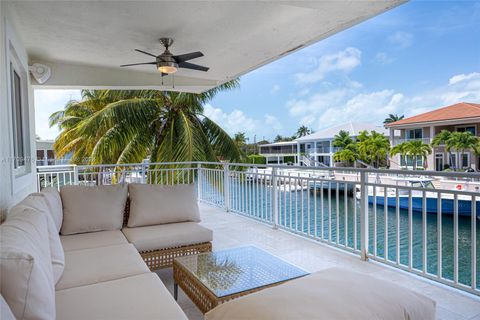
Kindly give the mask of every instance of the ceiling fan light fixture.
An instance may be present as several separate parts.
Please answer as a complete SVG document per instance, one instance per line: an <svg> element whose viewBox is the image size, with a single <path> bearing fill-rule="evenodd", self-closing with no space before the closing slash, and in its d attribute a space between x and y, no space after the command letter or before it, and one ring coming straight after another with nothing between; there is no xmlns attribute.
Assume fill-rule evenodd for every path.
<svg viewBox="0 0 480 320"><path fill-rule="evenodd" d="M172 74L178 71L178 65L174 62L159 62L157 65L158 71L162 73L168 74Z"/></svg>

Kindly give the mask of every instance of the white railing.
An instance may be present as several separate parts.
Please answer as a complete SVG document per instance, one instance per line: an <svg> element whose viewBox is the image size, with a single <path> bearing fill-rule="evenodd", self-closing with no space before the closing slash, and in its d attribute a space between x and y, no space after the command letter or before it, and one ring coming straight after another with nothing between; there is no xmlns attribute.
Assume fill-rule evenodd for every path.
<svg viewBox="0 0 480 320"><path fill-rule="evenodd" d="M406 142L414 140L419 140L426 144L430 144L431 142L431 138L394 138L392 142L392 145L395 146L404 142Z"/></svg>
<svg viewBox="0 0 480 320"><path fill-rule="evenodd" d="M183 183L196 183L199 201L267 223L273 227L297 234L359 255L364 260L371 259L475 294L480 295L479 253L480 239L477 234L480 223L480 193L478 189L468 189L480 180L479 173L469 173L310 167L292 166L268 166L220 163L193 162L189 163L146 163L118 165L72 166L58 166L38 167L38 189L48 186L59 187L66 184L94 185L135 182L168 184ZM457 180L462 189L427 189L418 184L435 179Z"/></svg>

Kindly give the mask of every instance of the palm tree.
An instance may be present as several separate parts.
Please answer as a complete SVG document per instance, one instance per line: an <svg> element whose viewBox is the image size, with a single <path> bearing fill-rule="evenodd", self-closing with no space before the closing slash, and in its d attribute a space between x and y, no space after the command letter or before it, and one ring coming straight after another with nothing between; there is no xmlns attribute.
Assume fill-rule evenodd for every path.
<svg viewBox="0 0 480 320"><path fill-rule="evenodd" d="M312 132L309 128L303 125L299 127L297 131L296 137L301 137L311 134Z"/></svg>
<svg viewBox="0 0 480 320"><path fill-rule="evenodd" d="M348 145L353 144L355 141L350 136L349 132L344 130L340 130L334 137L332 143L333 147L336 147L341 149L341 150L345 149Z"/></svg>
<svg viewBox="0 0 480 320"><path fill-rule="evenodd" d="M462 164L463 156L466 150L474 150L478 142L478 138L474 136L471 132L466 131L464 132L455 132L451 133L450 138L445 142L449 145L455 149L459 155L458 160L459 164L457 164L457 168L462 168ZM469 159L468 167L472 166L471 165L471 159Z"/></svg>
<svg viewBox="0 0 480 320"><path fill-rule="evenodd" d="M404 156L408 156L412 157L413 161L413 170L417 170L417 159L420 155L424 159L430 154L432 153L432 149L429 145L424 143L420 140L411 140L402 143L392 148L391 153L392 155L400 153ZM405 161L405 162L407 166L407 161Z"/></svg>
<svg viewBox="0 0 480 320"><path fill-rule="evenodd" d="M362 131L357 138L358 150L360 155L363 159L371 164L375 167L379 167L383 158L385 161L390 150L390 142L387 137L382 134L375 131L367 132L369 131Z"/></svg>
<svg viewBox="0 0 480 320"><path fill-rule="evenodd" d="M452 155L451 151L453 147L451 138L453 133L447 130L442 130L433 138L432 143L431 143L433 147L437 147L443 145L445 146L445 151L447 151L449 160L449 163L452 163Z"/></svg>
<svg viewBox="0 0 480 320"><path fill-rule="evenodd" d="M354 164L357 159L358 161L358 154L354 148L345 148L345 149L338 151L334 154L334 160L337 161L342 161L347 162L350 166L353 162Z"/></svg>
<svg viewBox="0 0 480 320"><path fill-rule="evenodd" d="M138 163L148 157L151 162L216 161L220 158L233 161L239 160L241 154L237 145L227 133L214 122L203 114L203 105L213 98L218 92L238 88L239 80L234 80L200 94L151 90L82 90L82 100L69 102L64 110L52 114L50 118L51 125L59 125L61 132L55 141L54 148L59 157L71 152L73 153L72 162L93 164L108 163Z"/></svg>
<svg viewBox="0 0 480 320"><path fill-rule="evenodd" d="M386 124L392 123L403 119L404 117L404 115L398 116L400 115L394 114L389 114L387 118L385 119L383 123Z"/></svg>
<svg viewBox="0 0 480 320"><path fill-rule="evenodd" d="M233 139L239 148L245 145L246 143L246 136L244 132L237 132L239 133L235 133Z"/></svg>
<svg viewBox="0 0 480 320"><path fill-rule="evenodd" d="M397 154L400 154L400 156L404 161L404 162L407 167L407 143L405 142L401 142L403 143L400 143L391 148L390 153L391 156L393 156ZM401 161L400 162L401 164Z"/></svg>

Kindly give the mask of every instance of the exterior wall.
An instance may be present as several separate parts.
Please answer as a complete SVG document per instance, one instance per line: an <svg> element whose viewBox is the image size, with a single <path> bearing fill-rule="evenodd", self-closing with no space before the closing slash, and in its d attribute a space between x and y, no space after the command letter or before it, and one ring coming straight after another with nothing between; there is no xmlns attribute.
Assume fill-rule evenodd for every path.
<svg viewBox="0 0 480 320"><path fill-rule="evenodd" d="M480 136L480 123L476 122L461 122L459 121L455 124L428 126L413 126L406 128L396 129L400 131L400 139L393 139L391 134L390 138L392 146L407 140L406 139L406 130L410 129L423 128L423 141L426 143L431 143L436 134L443 130L456 131L459 127L472 126L476 126L476 136ZM427 157L427 163L428 165L427 170L435 170L440 171L444 169L446 164L452 166L448 152L446 152L443 146L433 148L432 154ZM471 151L467 151L464 153L469 154L470 162L470 167L475 170L480 170L480 158ZM400 155L396 155L391 158L390 168L395 169L400 169ZM443 164L442 168L437 168L437 161L436 154L443 154ZM457 168L459 168L461 156L456 152L452 150L453 157L456 157L456 162ZM465 169L465 167L459 169Z"/></svg>
<svg viewBox="0 0 480 320"><path fill-rule="evenodd" d="M30 144L26 146L27 154L35 155L35 139L33 94L33 90L30 84L28 73L28 60L27 55L20 41L16 36L15 29L6 10L6 2L0 0L0 216L4 217L8 209L30 193L36 191L36 186L35 161L30 161L33 159L26 159L31 163L27 173L20 176L15 176L13 168L13 150L11 106L9 98L9 92L8 88L9 78L9 70L8 59L10 42L14 43L22 66L27 72L27 87L28 93L26 99L28 114L27 116L29 121L28 127Z"/></svg>

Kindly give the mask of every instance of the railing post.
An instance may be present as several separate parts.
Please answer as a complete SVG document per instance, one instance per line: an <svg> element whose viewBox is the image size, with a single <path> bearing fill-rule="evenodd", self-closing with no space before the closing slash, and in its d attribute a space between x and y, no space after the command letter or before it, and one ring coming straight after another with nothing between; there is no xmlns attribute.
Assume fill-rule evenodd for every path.
<svg viewBox="0 0 480 320"><path fill-rule="evenodd" d="M145 184L146 182L146 164L147 160L143 160L141 164L141 183Z"/></svg>
<svg viewBox="0 0 480 320"><path fill-rule="evenodd" d="M74 173L73 172L74 185L78 185L79 179L79 174L77 165L73 165L73 169Z"/></svg>
<svg viewBox="0 0 480 320"><path fill-rule="evenodd" d="M198 163L197 166L197 197L199 201L202 199L202 167L201 163Z"/></svg>
<svg viewBox="0 0 480 320"><path fill-rule="evenodd" d="M223 166L224 175L223 180L224 201L224 205L225 211L229 212L230 206L230 181L229 164L225 163Z"/></svg>
<svg viewBox="0 0 480 320"><path fill-rule="evenodd" d="M279 218L278 203L278 189L277 172L277 168L273 166L272 171L272 205L273 223L273 227L274 229L278 229Z"/></svg>
<svg viewBox="0 0 480 320"><path fill-rule="evenodd" d="M368 190L367 181L368 177L366 171L361 171L360 174L360 237L361 259L367 262L368 258L369 238L368 206Z"/></svg>

